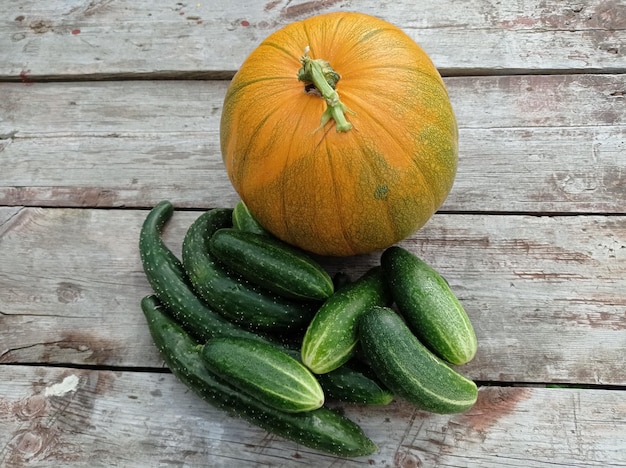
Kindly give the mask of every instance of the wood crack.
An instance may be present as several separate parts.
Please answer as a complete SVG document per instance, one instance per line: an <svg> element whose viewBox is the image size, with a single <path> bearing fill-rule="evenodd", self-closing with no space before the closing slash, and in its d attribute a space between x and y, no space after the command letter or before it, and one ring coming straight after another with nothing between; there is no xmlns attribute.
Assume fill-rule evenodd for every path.
<svg viewBox="0 0 626 468"><path fill-rule="evenodd" d="M20 207L20 208L3 221L0 222L0 240L9 232L14 221L23 211L26 207Z"/></svg>
<svg viewBox="0 0 626 468"><path fill-rule="evenodd" d="M35 343L27 345L4 349L0 354L0 362L2 362L6 356L16 352L40 346L45 346L57 344L63 341L56 341L52 342Z"/></svg>
<svg viewBox="0 0 626 468"><path fill-rule="evenodd" d="M0 134L0 140L9 140L13 139L18 132L17 130L13 130L2 134Z"/></svg>
<svg viewBox="0 0 626 468"><path fill-rule="evenodd" d="M0 315L8 317L41 317L52 318L75 319L81 319L86 318L83 316L75 315L53 314L46 314L40 313L42 314L32 313L11 313L3 311L0 311Z"/></svg>

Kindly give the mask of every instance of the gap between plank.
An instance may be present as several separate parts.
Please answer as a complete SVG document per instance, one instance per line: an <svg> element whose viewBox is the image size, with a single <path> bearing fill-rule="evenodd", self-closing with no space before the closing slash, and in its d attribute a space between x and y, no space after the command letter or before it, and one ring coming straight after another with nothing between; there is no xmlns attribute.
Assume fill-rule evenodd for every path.
<svg viewBox="0 0 626 468"><path fill-rule="evenodd" d="M484 211L474 210L439 210L434 215L453 215L466 216L470 215L491 216L517 216L542 217L583 217L590 216L621 217L626 216L626 212L602 212L580 211L564 212L542 211L506 211L488 210ZM154 209L154 205L113 206L69 205L26 205L22 204L16 205L8 205L0 204L1 207L15 207L33 209L44 209L83 210L91 209L98 210L144 211ZM206 206L176 206L174 210L182 212L201 212L220 207Z"/></svg>
<svg viewBox="0 0 626 468"><path fill-rule="evenodd" d="M237 70L225 70L223 71L161 71L141 73L93 73L81 75L59 75L55 74L49 75L10 75L0 74L0 82L20 82L26 85L32 85L37 83L60 82L109 81L156 81L160 80L181 81L231 80L235 74ZM508 68L496 69L486 68L460 69L438 68L439 72L443 78L462 77L507 76L532 75L569 75L592 74L626 74L626 67L615 67L598 69L594 68L540 69L528 69Z"/></svg>
<svg viewBox="0 0 626 468"><path fill-rule="evenodd" d="M63 368L81 370L120 372L153 373L160 374L171 374L170 368L164 367L142 367L122 366L63 363L14 362L16 363L0 363L0 366L15 366L36 367ZM587 384L555 382L524 382L502 381L486 381L474 380L478 387L515 387L538 388L580 389L595 390L620 391L626 391L626 385L614 384Z"/></svg>

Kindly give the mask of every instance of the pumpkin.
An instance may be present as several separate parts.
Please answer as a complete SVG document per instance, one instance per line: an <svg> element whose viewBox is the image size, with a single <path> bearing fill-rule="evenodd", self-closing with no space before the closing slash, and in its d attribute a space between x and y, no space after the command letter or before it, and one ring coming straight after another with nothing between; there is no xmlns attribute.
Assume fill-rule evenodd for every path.
<svg viewBox="0 0 626 468"><path fill-rule="evenodd" d="M233 78L226 93L221 117L220 142L224 164L233 187L261 225L280 239L308 251L322 255L343 256L367 253L385 248L409 236L426 223L445 200L453 184L457 166L458 132L455 118L443 80L427 54L404 32L386 21L361 13L335 12L316 16L289 24L269 36L249 55Z"/></svg>

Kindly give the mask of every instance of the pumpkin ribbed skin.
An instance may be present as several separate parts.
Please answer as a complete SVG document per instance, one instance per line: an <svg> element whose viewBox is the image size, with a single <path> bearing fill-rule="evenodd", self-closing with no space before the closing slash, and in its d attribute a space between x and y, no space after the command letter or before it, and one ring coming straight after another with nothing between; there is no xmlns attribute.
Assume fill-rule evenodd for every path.
<svg viewBox="0 0 626 468"><path fill-rule="evenodd" d="M339 12L320 15L288 25L268 37L250 54L234 77L226 94L221 123L221 147L225 166L233 186L260 224L282 240L317 254L339 256L367 253L390 246L423 226L444 201L453 184L457 163L458 134L455 117L442 79L426 53L400 29L384 21L364 14ZM296 78L306 46L312 59L325 59L341 77L335 88L341 101L351 111L344 115L354 128L342 132L336 131L333 119L320 129L320 119L326 108L326 101L318 95L305 92L305 84Z"/></svg>

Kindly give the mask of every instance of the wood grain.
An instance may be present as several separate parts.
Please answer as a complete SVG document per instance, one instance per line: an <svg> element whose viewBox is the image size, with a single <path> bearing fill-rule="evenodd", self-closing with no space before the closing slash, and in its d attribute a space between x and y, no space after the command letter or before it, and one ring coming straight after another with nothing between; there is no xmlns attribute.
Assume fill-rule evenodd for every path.
<svg viewBox="0 0 626 468"><path fill-rule="evenodd" d="M26 0L0 3L0 467L176 466L454 467L626 467L626 157L626 5L623 0L463 1L246 0L181 2L161 0ZM224 173L219 146L219 120L228 81L251 51L276 28L323 12L358 10L396 23L424 48L444 76L460 127L460 156L457 180L445 205L422 230L400 243L442 271L470 315L479 339L479 355L459 370L481 384L477 405L465 414L443 417L418 411L399 400L383 408L337 407L361 425L380 447L373 456L350 460L328 456L282 440L207 405L169 374L150 338L138 301L150 291L137 252L138 232L149 207L166 198L178 208L163 237L178 256L186 228L205 208L234 205L238 199ZM355 277L379 261L378 253L347 259L320 259L331 272L343 270Z"/></svg>
<svg viewBox="0 0 626 468"><path fill-rule="evenodd" d="M626 69L626 7L621 0L592 0L582 3L525 0L513 3L484 0L423 2L418 7L409 0L382 3L374 0L360 1L357 6L348 0L296 1L283 0L269 1L234 0L227 2L114 1L104 0L87 2L56 0L45 1L28 0L19 2L3 2L0 6L0 36L5 38L0 53L0 80L27 81L45 79L64 79L143 78L157 75L164 78L184 75L191 78L231 76L251 51L269 34L287 23L330 11L355 10L380 17L402 28L432 56L434 62L446 75L531 73L596 71L622 74Z"/></svg>
<svg viewBox="0 0 626 468"><path fill-rule="evenodd" d="M224 170L219 145L219 117L228 81L151 81L135 82L41 83L31 86L8 83L0 84L0 115L7 116L0 121L0 153L4 162L0 180L0 204L7 205L104 207L150 207L165 197L184 207L203 208L220 203L231 207L237 199ZM623 213L626 192L626 119L623 76L616 75L555 75L551 76L466 77L448 78L446 82L460 127L460 148L458 176L443 211L464 211L602 213Z"/></svg>
<svg viewBox="0 0 626 468"><path fill-rule="evenodd" d="M626 338L626 217L568 216L555 217L471 215L437 215L412 238L400 243L436 267L448 280L474 322L479 341L479 350L475 360L462 368L473 378L481 381L603 384L626 385L626 368L623 360ZM64 209L24 208L3 224L0 233L0 344L0 363L44 362L61 364L153 367L159 364L138 301L150 292L137 252L138 231L147 212L138 210ZM169 246L179 255L185 230L200 212L178 210L164 234ZM356 277L379 261L379 253L352 258L323 260L331 274L340 269Z"/></svg>
<svg viewBox="0 0 626 468"><path fill-rule="evenodd" d="M219 467L263 465L333 467L387 466L408 467L433 466L493 467L512 466L538 467L553 466L587 467L591 466L616 467L626 465L626 452L620 449L621 436L626 432L626 400L622 392L603 390L491 387L480 388L477 405L466 413L449 417L421 412L400 400L384 407L339 406L344 413L359 424L380 449L370 456L351 459L335 458L276 437L210 406L188 390L169 373L101 371L82 369L17 366L0 366L0 447L0 463L6 466L56 467L61 466L92 467L97 460L97 466L206 466Z"/></svg>

